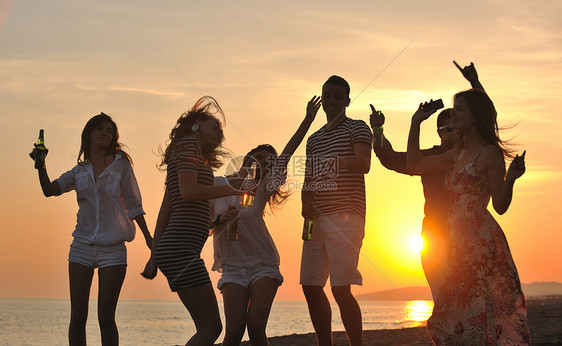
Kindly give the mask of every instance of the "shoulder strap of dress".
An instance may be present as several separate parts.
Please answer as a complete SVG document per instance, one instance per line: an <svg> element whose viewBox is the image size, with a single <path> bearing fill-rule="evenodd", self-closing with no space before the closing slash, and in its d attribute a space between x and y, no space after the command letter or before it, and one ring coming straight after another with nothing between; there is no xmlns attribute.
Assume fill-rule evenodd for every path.
<svg viewBox="0 0 562 346"><path fill-rule="evenodd" d="M489 144L485 144L479 151L472 160L471 163L474 164L479 156L486 147Z"/></svg>

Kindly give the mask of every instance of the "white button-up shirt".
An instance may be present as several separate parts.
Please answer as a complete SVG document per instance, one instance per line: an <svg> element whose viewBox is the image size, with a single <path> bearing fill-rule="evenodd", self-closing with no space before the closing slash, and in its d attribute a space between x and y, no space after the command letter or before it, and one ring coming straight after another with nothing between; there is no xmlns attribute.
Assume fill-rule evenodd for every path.
<svg viewBox="0 0 562 346"><path fill-rule="evenodd" d="M127 159L118 153L114 161L100 174L96 183L91 162L82 165L78 165L55 180L59 185L62 193L76 190L77 200L79 207L76 227L72 235L77 241L89 244L105 246L117 244L133 240L135 235L135 226L132 220L137 216L145 213L142 207L140 191L131 165Z"/></svg>

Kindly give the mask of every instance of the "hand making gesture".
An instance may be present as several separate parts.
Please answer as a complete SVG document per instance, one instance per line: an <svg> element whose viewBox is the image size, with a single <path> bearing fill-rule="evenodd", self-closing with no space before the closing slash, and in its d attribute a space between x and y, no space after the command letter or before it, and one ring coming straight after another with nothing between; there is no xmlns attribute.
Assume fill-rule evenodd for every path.
<svg viewBox="0 0 562 346"><path fill-rule="evenodd" d="M525 156L526 152L525 150L521 156L517 155L515 157L512 161L508 169L506 176L506 180L515 180L522 176L524 173L526 169L525 164Z"/></svg>
<svg viewBox="0 0 562 346"><path fill-rule="evenodd" d="M417 111L416 111L412 117L412 122L414 123L415 122L419 124L427 119L438 110L434 108L428 111L424 110L424 106L432 102L433 100L428 101L430 102L420 103L420 104Z"/></svg>
<svg viewBox="0 0 562 346"><path fill-rule="evenodd" d="M382 126L385 122L385 118L384 114L380 111L377 111L374 106L370 103L370 107L372 111L372 112L370 116L370 124L372 128Z"/></svg>
<svg viewBox="0 0 562 346"><path fill-rule="evenodd" d="M305 119L311 121L311 122L314 120L321 105L321 97L316 95L308 102L307 106Z"/></svg>
<svg viewBox="0 0 562 346"><path fill-rule="evenodd" d="M452 61L466 79L470 82L472 87L476 89L479 89L484 90L484 88L480 82L478 76L478 75L473 62L469 63L471 64L462 68L456 61Z"/></svg>

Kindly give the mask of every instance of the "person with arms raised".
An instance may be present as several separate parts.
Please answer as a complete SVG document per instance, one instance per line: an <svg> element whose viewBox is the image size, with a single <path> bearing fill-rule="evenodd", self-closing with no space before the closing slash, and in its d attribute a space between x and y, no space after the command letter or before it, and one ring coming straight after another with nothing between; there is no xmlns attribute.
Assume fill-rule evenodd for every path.
<svg viewBox="0 0 562 346"><path fill-rule="evenodd" d="M266 327L271 307L278 288L284 280L279 270L280 256L264 221L265 208L268 204L271 211L284 203L289 194L282 189L286 180L288 164L293 154L302 141L315 118L320 105L320 97L315 96L309 101L305 118L279 156L273 146L264 144L258 146L245 155L241 169L230 176L215 178L215 185L234 185L248 175L253 166L257 169L255 198L252 206L240 207L239 197L231 196L213 200L212 205L214 225L214 254L215 262L212 269L221 272L221 276L217 287L222 291L226 321L226 334L222 345L239 345L246 327L252 345L267 345ZM238 239L229 238L227 234L235 217L238 235Z"/></svg>
<svg viewBox="0 0 562 346"><path fill-rule="evenodd" d="M375 138L373 148L375 153L383 166L388 169L404 174L420 176L425 199L424 212L421 235L424 241L424 247L420 254L423 270L434 297L443 277L442 268L444 253L444 243L447 232L446 226L449 204L449 194L444 185L447 170L422 173L408 170L406 152L396 152L391 143L381 130L385 120L384 114L371 106L373 111L370 117L370 122L376 137L381 136L383 138ZM453 148L459 143L460 134L458 130L450 128L450 108L440 112L437 118L437 133L441 142L431 148L422 150L422 156L434 156L439 155ZM457 63L453 62L464 76L470 83L473 88L484 90L473 63L462 68ZM381 145L377 145L378 141Z"/></svg>
<svg viewBox="0 0 562 346"><path fill-rule="evenodd" d="M447 225L448 233L445 244L446 253L442 282L434 298L435 306L426 327L434 343L440 345L460 344L464 345L505 344L527 345L531 342L527 320L525 300L516 268L504 233L487 208L491 197L493 207L499 215L504 214L511 203L514 183L525 171L524 153L514 157L506 174L505 157L512 157L511 152L500 138L497 122L497 115L493 102L483 90L472 89L458 93L454 97L454 106L451 112L451 127L461 132L461 145L437 156L422 156L419 146L420 124L434 112L425 112L422 104L413 115L408 141L407 161L408 169L422 173L440 171L449 171L444 184L451 194Z"/></svg>

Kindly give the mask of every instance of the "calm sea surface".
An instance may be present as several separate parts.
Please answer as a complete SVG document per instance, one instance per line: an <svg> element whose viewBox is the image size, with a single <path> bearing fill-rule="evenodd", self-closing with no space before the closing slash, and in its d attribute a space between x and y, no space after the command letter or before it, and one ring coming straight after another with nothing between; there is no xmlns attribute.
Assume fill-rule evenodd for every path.
<svg viewBox="0 0 562 346"><path fill-rule="evenodd" d="M0 345L67 345L67 333L70 305L68 299L24 299L0 298ZM120 300L117 310L117 324L119 329L121 345L163 345L184 344L194 332L195 328L187 311L179 301L142 301ZM363 315L364 329L394 329L421 325L430 315L434 303L430 301L407 301L403 302L389 301L360 301ZM305 302L290 302L276 301L273 305L267 329L268 336L277 336L298 333L307 333L313 331ZM96 300L91 300L87 329L88 345L100 345L100 339L96 313L97 309ZM332 302L334 331L344 330L336 303ZM222 302L219 302L223 321ZM246 333L244 340L248 340ZM222 340L222 334L218 341Z"/></svg>

